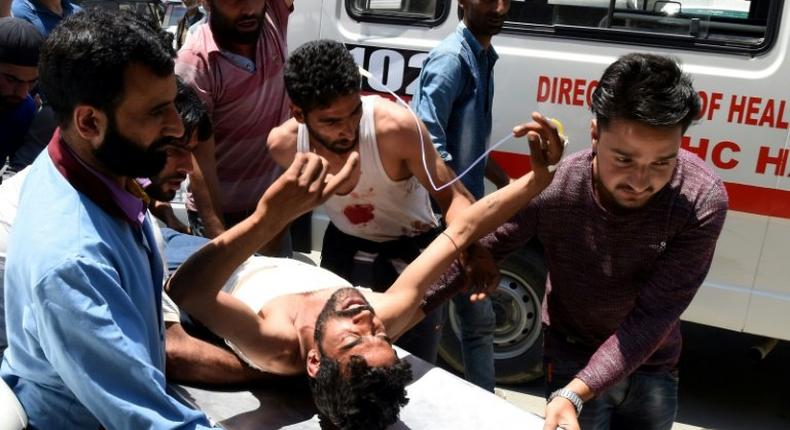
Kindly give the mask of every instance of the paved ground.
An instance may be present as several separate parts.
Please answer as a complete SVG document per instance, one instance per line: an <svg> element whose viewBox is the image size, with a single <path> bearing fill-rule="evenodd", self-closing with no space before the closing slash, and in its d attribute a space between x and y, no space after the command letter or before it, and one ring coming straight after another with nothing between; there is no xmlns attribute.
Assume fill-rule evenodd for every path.
<svg viewBox="0 0 790 430"><path fill-rule="evenodd" d="M773 429L790 429L790 369L790 342L780 342L771 354L763 361L756 361L748 357L748 348L759 341L756 337L684 322L683 331L685 339L684 352L680 366L681 378L679 415L673 430L712 429L730 430ZM542 414L545 403L542 396L543 389L541 383L531 383L518 386L502 386L507 399L516 405L533 413Z"/></svg>

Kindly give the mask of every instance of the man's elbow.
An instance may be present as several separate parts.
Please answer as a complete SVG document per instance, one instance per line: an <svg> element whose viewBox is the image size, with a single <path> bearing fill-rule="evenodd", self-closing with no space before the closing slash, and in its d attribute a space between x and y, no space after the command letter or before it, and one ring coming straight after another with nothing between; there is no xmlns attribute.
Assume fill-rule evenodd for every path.
<svg viewBox="0 0 790 430"><path fill-rule="evenodd" d="M181 286L181 281L180 283L177 279L174 283L172 277L170 281L165 286L165 293L179 306L184 309L188 309L190 302L190 294L186 291L187 289Z"/></svg>

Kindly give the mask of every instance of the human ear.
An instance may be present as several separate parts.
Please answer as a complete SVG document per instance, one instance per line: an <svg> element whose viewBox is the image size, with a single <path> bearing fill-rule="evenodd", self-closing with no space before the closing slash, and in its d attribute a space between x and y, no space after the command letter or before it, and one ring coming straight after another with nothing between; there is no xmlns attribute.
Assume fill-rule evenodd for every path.
<svg viewBox="0 0 790 430"><path fill-rule="evenodd" d="M592 154L596 156L597 150L597 146L599 138L599 131L596 119L592 119L590 125L590 130L592 150Z"/></svg>
<svg viewBox="0 0 790 430"><path fill-rule="evenodd" d="M300 123L305 123L305 118L304 111L293 103L294 102L289 102L291 112L294 118L295 119Z"/></svg>
<svg viewBox="0 0 790 430"><path fill-rule="evenodd" d="M92 147L96 148L104 141L109 123L107 115L94 107L87 105L78 105L74 110L72 117L73 128L80 138L91 143Z"/></svg>
<svg viewBox="0 0 790 430"><path fill-rule="evenodd" d="M315 378L320 368L320 354L317 349L314 348L308 351L306 362L306 369L309 377Z"/></svg>

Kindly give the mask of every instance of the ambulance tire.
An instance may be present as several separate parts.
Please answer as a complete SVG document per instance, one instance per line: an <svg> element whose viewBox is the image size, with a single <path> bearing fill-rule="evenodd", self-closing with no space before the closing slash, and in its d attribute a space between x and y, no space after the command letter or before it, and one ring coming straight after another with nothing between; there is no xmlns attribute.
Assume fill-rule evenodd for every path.
<svg viewBox="0 0 790 430"><path fill-rule="evenodd" d="M500 266L501 280L497 291L491 296L496 317L496 327L494 337L494 348L496 379L497 384L517 384L535 380L543 375L542 346L541 302L543 298L546 276L545 262L540 249L526 248L507 258ZM454 311L454 305L450 301L448 316L439 350L440 357L454 370L463 375L463 364L460 341L460 326Z"/></svg>

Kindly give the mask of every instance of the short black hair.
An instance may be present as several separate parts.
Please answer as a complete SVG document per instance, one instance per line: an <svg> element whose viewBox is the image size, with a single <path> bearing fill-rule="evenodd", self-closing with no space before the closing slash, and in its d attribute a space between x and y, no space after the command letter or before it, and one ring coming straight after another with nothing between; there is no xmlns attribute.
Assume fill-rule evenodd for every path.
<svg viewBox="0 0 790 430"><path fill-rule="evenodd" d="M339 97L349 95L360 91L361 80L359 70L351 55L343 44L332 40L318 40L305 43L295 50L288 59L285 70L285 83L287 92L292 102L306 113L315 108L328 106Z"/></svg>
<svg viewBox="0 0 790 430"><path fill-rule="evenodd" d="M177 91L174 103L184 125L184 138L188 140L197 129L197 140L202 141L208 139L213 133L211 121L205 106L193 89L180 77L176 76Z"/></svg>
<svg viewBox="0 0 790 430"><path fill-rule="evenodd" d="M143 65L156 75L164 77L173 74L175 53L172 44L172 36L154 25L149 19L128 11L110 11L94 8L72 15L63 20L48 37L41 53L40 70L40 87L62 126L68 125L75 106L82 104L90 105L111 115L123 98L124 72L131 64Z"/></svg>
<svg viewBox="0 0 790 430"><path fill-rule="evenodd" d="M321 360L319 370L315 378L310 378L310 386L315 404L318 410L322 428L335 428L341 430L382 430L397 421L401 407L408 403L405 387L412 378L411 365L400 358L390 367L372 367L360 356L352 356L344 373L337 361L323 356Z"/></svg>
<svg viewBox="0 0 790 430"><path fill-rule="evenodd" d="M701 106L698 94L694 89L689 75L682 72L676 60L672 58L658 55L639 53L632 53L623 56L607 67L592 95L591 109L595 115L599 127L606 127L611 121L619 119L634 120L650 126L681 126L684 132L699 114Z"/></svg>
<svg viewBox="0 0 790 430"><path fill-rule="evenodd" d="M10 17L0 18L0 63L6 63L20 66L35 67L38 65L40 50L44 42L44 38L32 24L22 19Z"/></svg>

